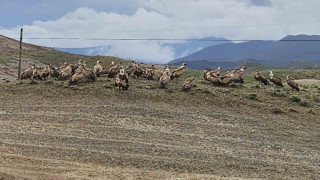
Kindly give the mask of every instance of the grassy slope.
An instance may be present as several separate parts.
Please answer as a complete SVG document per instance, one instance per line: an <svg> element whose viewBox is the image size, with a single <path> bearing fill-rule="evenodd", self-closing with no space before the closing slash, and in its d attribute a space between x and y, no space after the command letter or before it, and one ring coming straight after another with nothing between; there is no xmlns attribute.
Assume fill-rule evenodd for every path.
<svg viewBox="0 0 320 180"><path fill-rule="evenodd" d="M3 123L0 135L4 143L0 151L0 158L9 162L6 167L16 166L23 159L23 164L19 165L19 169L31 177L44 177L42 168L33 165L30 171L31 162L26 157L31 157L46 169L47 173L57 178L75 177L90 178L122 177L149 178L205 178L228 179L233 177L246 178L274 178L283 179L296 178L301 179L320 178L317 172L317 163L320 158L318 152L320 148L318 136L320 105L319 101L320 87L313 85L302 87L303 91L295 92L285 85L285 88L275 88L268 86L259 88L253 78L253 74L248 74L245 78L245 84L228 87L216 87L202 80L200 71L188 70L182 78L169 84L167 89L158 89L158 82L142 79L130 79L129 91L119 92L113 88L114 79L99 78L98 82L68 86L65 82L41 83L34 85L29 85L27 80L22 83L14 82L0 85L1 92L5 94L0 100L7 103L1 105L0 119ZM186 93L179 91L184 79L192 76L198 77L195 88ZM303 78L314 75L314 71L289 71L297 78ZM18 170L3 171L9 175ZM288 71L273 71L277 75ZM51 167L53 163L57 163L55 167ZM72 162L77 164L67 165ZM127 176L124 172L130 172ZM14 154L14 159L10 158Z"/></svg>

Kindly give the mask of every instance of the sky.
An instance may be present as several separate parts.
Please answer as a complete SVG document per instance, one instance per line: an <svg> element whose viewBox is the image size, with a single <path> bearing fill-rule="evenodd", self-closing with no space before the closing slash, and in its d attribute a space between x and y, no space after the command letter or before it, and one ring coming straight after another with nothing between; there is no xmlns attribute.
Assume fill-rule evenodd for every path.
<svg viewBox="0 0 320 180"><path fill-rule="evenodd" d="M140 39L155 38L194 39L212 37L231 39L280 39L288 35L307 34L319 34L320 24L320 0L115 0L56 0L52 1L46 0L0 0L0 34L14 38L19 36L20 27L24 27L24 38L136 38ZM73 40L33 40L23 39L27 42L51 47L72 48L102 46L110 45L111 49L105 49L104 55L110 55L125 58L153 62L165 63L177 57L174 50L163 41L107 41ZM181 43L184 41L171 41L171 43Z"/></svg>

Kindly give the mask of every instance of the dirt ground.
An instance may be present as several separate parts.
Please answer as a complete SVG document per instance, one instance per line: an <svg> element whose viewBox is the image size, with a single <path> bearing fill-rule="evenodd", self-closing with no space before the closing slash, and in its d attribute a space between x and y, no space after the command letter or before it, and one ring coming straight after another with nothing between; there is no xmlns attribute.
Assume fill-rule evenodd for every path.
<svg viewBox="0 0 320 180"><path fill-rule="evenodd" d="M223 105L220 94L202 99L195 95L189 94L180 100L176 93L171 93L166 90L143 90L144 93L138 93L139 86L132 87L132 91L119 93L108 87L83 90L81 86L69 87L43 83L36 85L30 85L25 81L24 83L0 84L0 179L222 179L320 179L320 124L317 116L308 116L303 113L292 112L276 114L265 110L267 105L263 107L251 107L238 103L230 104L231 100L226 98L227 103ZM226 89L214 89L218 93ZM162 91L156 95L151 95L155 91ZM160 95L162 100L157 99Z"/></svg>

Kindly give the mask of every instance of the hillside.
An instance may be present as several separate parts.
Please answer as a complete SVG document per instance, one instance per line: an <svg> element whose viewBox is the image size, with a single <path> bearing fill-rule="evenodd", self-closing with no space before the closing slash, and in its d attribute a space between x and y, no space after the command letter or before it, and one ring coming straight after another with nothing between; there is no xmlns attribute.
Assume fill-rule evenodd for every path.
<svg viewBox="0 0 320 180"><path fill-rule="evenodd" d="M295 41L298 40L320 40L320 36L296 35L298 36L288 36L284 38L279 41L252 41L240 43L229 43L218 45L211 46L197 52L188 56L171 61L169 64L179 64L184 61L186 61L192 64L192 68L199 69L204 68L197 65L199 61L203 63L207 62L211 65L217 66L220 64L222 67L227 68L232 67L236 64L241 64L246 61L256 61L261 63L265 65L280 66L287 65L293 62L298 61L307 61L320 63L320 41L316 41L312 42L308 41ZM289 40L296 40L294 41L287 41Z"/></svg>
<svg viewBox="0 0 320 180"><path fill-rule="evenodd" d="M0 179L148 179L254 179L319 179L319 124L320 107L319 100L319 85L301 85L302 91L298 93L293 91L287 86L281 89L270 86L259 87L252 74L246 74L244 85L233 85L229 87L216 87L202 80L200 72L188 70L180 80L171 82L166 89L158 89L158 81L152 80L130 78L130 91L120 92L113 88L114 80L101 77L97 82L71 86L51 79L47 82L39 82L35 85L29 85L30 80L0 84L0 103L0 121L1 140L0 155L0 167ZM280 75L289 73L299 80L313 76L319 80L319 71L288 71L278 70L273 73ZM192 76L197 77L196 86L189 93L180 92L183 80ZM262 72L265 76L267 71Z"/></svg>
<svg viewBox="0 0 320 180"><path fill-rule="evenodd" d="M84 59L82 60L88 61L88 66L92 67L98 60L105 64L109 64L113 61L117 62L118 61L125 61L124 59L108 56L89 56L77 55L55 50L51 48L34 45L26 43L23 43L22 60L22 71L26 69L31 67L32 64L43 66L51 63L56 66L59 66L64 59L69 63L77 63L79 59ZM20 44L19 41L5 37L0 35L0 82L7 81L11 81L17 79L18 64L19 54L19 48Z"/></svg>

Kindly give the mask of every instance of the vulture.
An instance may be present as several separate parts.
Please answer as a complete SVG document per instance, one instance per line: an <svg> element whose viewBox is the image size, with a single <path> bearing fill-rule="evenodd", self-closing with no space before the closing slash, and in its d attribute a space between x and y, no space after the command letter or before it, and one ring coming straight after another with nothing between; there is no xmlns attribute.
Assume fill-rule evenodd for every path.
<svg viewBox="0 0 320 180"><path fill-rule="evenodd" d="M120 71L120 67L121 63L119 60L118 64L114 65L114 62L112 62L111 66L112 64L112 66L109 71L108 75L108 79L109 78L116 76Z"/></svg>
<svg viewBox="0 0 320 180"><path fill-rule="evenodd" d="M186 92L190 90L193 86L193 83L195 79L194 76L192 79L188 80L184 83L182 88L181 91Z"/></svg>
<svg viewBox="0 0 320 180"><path fill-rule="evenodd" d="M263 85L268 85L269 83L267 79L260 74L258 70L256 70L255 79L261 83L265 84Z"/></svg>
<svg viewBox="0 0 320 180"><path fill-rule="evenodd" d="M160 77L159 84L160 88L165 88L166 84L170 82L172 74L169 68L167 67L163 73L164 74Z"/></svg>
<svg viewBox="0 0 320 180"><path fill-rule="evenodd" d="M175 78L178 78L185 73L185 71L186 67L184 67L188 64L184 63L179 67L180 68L175 69L172 71L171 80Z"/></svg>
<svg viewBox="0 0 320 180"><path fill-rule="evenodd" d="M23 79L27 79L32 77L33 75L33 70L35 67L33 64L32 67L26 70L21 74L20 79L22 80Z"/></svg>
<svg viewBox="0 0 320 180"><path fill-rule="evenodd" d="M218 67L217 70L211 72L212 75L218 78L220 75L221 71L221 67Z"/></svg>
<svg viewBox="0 0 320 180"><path fill-rule="evenodd" d="M235 73L235 70L230 70L232 69L228 68L228 71L224 74L222 78L227 78L234 77Z"/></svg>
<svg viewBox="0 0 320 180"><path fill-rule="evenodd" d="M235 79L236 82L240 82L242 85L244 83L243 78L244 73L244 69L247 69L246 66L243 66L239 69L241 70L235 70L233 71Z"/></svg>
<svg viewBox="0 0 320 180"><path fill-rule="evenodd" d="M43 70L38 66L33 68L33 73L31 78L34 79L41 79L40 74L40 72Z"/></svg>
<svg viewBox="0 0 320 180"><path fill-rule="evenodd" d="M86 68L87 63L85 60L83 67L84 65L84 68L82 72L86 77L86 79L87 77L89 81L95 81L96 79L94 72L90 69L88 68Z"/></svg>
<svg viewBox="0 0 320 180"><path fill-rule="evenodd" d="M158 67L154 67L153 73L154 71L154 76L158 79L160 79L163 74L163 70L162 69ZM167 67L166 65L165 70Z"/></svg>
<svg viewBox="0 0 320 180"><path fill-rule="evenodd" d="M85 82L86 76L82 73L79 71L77 72L70 78L69 83L70 84L74 84L82 82Z"/></svg>
<svg viewBox="0 0 320 180"><path fill-rule="evenodd" d="M290 76L287 76L287 84L292 88L295 90L300 91L300 90L297 83L292 79L291 78Z"/></svg>
<svg viewBox="0 0 320 180"><path fill-rule="evenodd" d="M146 67L145 73L148 80L149 79L153 79L154 71L155 67L154 69L154 65L149 66L151 67Z"/></svg>
<svg viewBox="0 0 320 180"><path fill-rule="evenodd" d="M73 75L75 70L73 69L76 68L72 65L68 65L68 66L62 69L60 69L59 76L58 75L58 80L65 80L69 78ZM78 67L77 70L79 69Z"/></svg>
<svg viewBox="0 0 320 180"><path fill-rule="evenodd" d="M97 63L94 67L94 70L93 71L97 77L100 77L100 75L103 71L103 66L102 66L100 61L97 61Z"/></svg>
<svg viewBox="0 0 320 180"><path fill-rule="evenodd" d="M116 76L115 81L115 87L118 87L120 91L121 90L128 90L129 86L128 79L128 74L126 73L124 68L122 67L121 66L120 73Z"/></svg>
<svg viewBox="0 0 320 180"><path fill-rule="evenodd" d="M66 61L63 61L63 64L58 68L58 72L60 75L61 71L63 71L66 67L67 69L68 65Z"/></svg>
<svg viewBox="0 0 320 180"><path fill-rule="evenodd" d="M220 79L222 80L219 80L220 84L224 85L228 85L236 80L238 80L233 76L229 77L227 76L223 78Z"/></svg>
<svg viewBox="0 0 320 180"><path fill-rule="evenodd" d="M50 64L49 65L47 68L48 68L50 77L58 77L59 73L58 73L57 69Z"/></svg>
<svg viewBox="0 0 320 180"><path fill-rule="evenodd" d="M50 74L50 70L51 70L49 66L47 66L47 67L39 71L39 76L40 80L47 80L47 78L48 78Z"/></svg>
<svg viewBox="0 0 320 180"><path fill-rule="evenodd" d="M84 82L91 82L97 80L94 78L96 78L92 70L87 68L86 67L87 62L86 61L82 63L84 64L79 65L75 72L72 76L69 81L69 84L74 84Z"/></svg>
<svg viewBox="0 0 320 180"><path fill-rule="evenodd" d="M134 61L133 64L128 66L125 68L125 72L129 75L131 75L135 69L137 65Z"/></svg>
<svg viewBox="0 0 320 180"><path fill-rule="evenodd" d="M120 73L118 75L119 78L124 81L128 84L128 81L129 77L127 73L125 73L125 69L122 67L121 66Z"/></svg>
<svg viewBox="0 0 320 180"><path fill-rule="evenodd" d="M272 83L278 86L283 87L283 85L281 81L281 78L277 77L273 75L272 71L270 71L269 78L271 82L274 82Z"/></svg>
<svg viewBox="0 0 320 180"><path fill-rule="evenodd" d="M215 70L207 69L203 71L203 75L204 79L214 84L219 85L220 83L219 79L220 73L220 69L222 68L218 68L218 69L214 71Z"/></svg>
<svg viewBox="0 0 320 180"><path fill-rule="evenodd" d="M134 68L133 72L132 72L135 78L137 78L141 76L144 72L143 68L139 65L141 64L137 64Z"/></svg>
<svg viewBox="0 0 320 180"><path fill-rule="evenodd" d="M208 81L207 76L210 72L211 71L213 71L209 68L204 70L203 71L203 77L206 81L207 79Z"/></svg>

